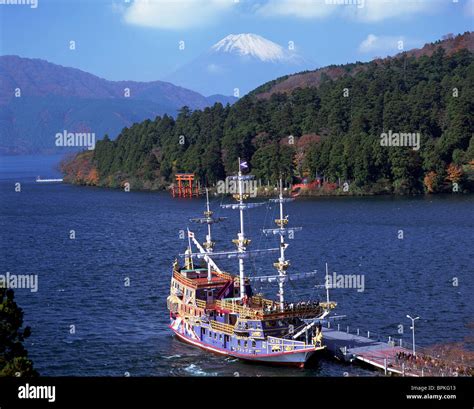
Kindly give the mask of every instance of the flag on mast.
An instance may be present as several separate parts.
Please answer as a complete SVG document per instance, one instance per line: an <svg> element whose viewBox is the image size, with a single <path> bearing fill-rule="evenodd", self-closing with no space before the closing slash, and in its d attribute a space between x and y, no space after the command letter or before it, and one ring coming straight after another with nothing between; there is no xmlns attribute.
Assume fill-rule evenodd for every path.
<svg viewBox="0 0 474 409"><path fill-rule="evenodd" d="M248 162L246 161L239 161L239 170L243 172L243 171L247 171L249 169Z"/></svg>

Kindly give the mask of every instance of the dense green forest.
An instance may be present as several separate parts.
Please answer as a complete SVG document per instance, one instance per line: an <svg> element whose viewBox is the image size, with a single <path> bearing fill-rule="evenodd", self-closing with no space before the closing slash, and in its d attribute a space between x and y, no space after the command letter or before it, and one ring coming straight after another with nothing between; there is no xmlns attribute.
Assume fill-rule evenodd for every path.
<svg viewBox="0 0 474 409"><path fill-rule="evenodd" d="M275 183L281 173L289 184L304 176L310 180L318 177L328 183L347 183L354 194L387 193L405 194L448 191L455 184L462 191L473 191L474 173L474 106L474 55L464 48L448 56L440 46L431 56L414 57L403 54L395 58L342 66L347 74L335 80L324 77L318 87L302 87L286 93L263 98L254 92L244 97L232 106L223 106L219 103L208 109L193 111L184 106L176 119L166 115L125 128L114 142L107 137L97 143L95 151L81 154L63 167L69 181L117 187L128 181L134 189L157 189L170 185L176 172L191 172L196 174L202 184L211 185L237 170L237 156L250 161L252 173L264 183ZM420 150L411 147L381 146L381 133L388 132L420 133ZM356 74L350 72L359 66Z"/></svg>
<svg viewBox="0 0 474 409"><path fill-rule="evenodd" d="M33 365L23 344L24 340L31 335L31 331L30 327L23 327L23 310L18 306L14 300L14 294L13 290L0 287L0 377L6 376L13 377L30 377L39 375L33 367Z"/></svg>

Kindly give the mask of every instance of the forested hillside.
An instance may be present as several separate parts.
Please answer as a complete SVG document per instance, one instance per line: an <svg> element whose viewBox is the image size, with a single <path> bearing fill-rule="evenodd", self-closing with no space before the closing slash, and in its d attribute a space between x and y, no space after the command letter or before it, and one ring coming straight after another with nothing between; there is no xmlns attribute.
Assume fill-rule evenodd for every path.
<svg viewBox="0 0 474 409"><path fill-rule="evenodd" d="M464 191L473 190L474 145L474 54L465 48L449 54L439 45L430 55L403 54L389 59L341 67L348 72L356 69L358 73L333 79L323 75L317 86L303 86L286 93L274 93L267 98L259 98L255 92L243 98L231 107L217 103L213 107L194 111L182 108L176 120L166 115L125 128L114 142L107 138L98 142L94 152L84 153L63 166L68 181L116 187L128 180L133 188L156 189L168 185L176 172L194 172L204 184L211 185L237 169L237 156L250 160L252 171L263 183L276 181L281 172L289 183L296 181L297 177L322 178L327 182L348 183L352 194L384 193L405 194L451 190L454 182ZM388 132L420 133L420 150L411 147L381 146L381 133Z"/></svg>

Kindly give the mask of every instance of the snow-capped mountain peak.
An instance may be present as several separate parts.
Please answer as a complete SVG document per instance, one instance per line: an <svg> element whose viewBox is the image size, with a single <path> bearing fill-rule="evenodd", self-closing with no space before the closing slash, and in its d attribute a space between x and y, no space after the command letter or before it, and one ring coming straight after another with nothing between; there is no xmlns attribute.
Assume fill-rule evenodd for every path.
<svg viewBox="0 0 474 409"><path fill-rule="evenodd" d="M246 34L230 34L212 46L211 51L217 53L232 53L244 56L250 56L266 62L276 62L288 60L290 54L284 48L277 44L258 35L248 33Z"/></svg>
<svg viewBox="0 0 474 409"><path fill-rule="evenodd" d="M165 79L175 84L188 88L197 90L205 95L220 94L226 95L231 94L241 96L269 81L282 76L314 68L316 66L294 50L287 49L284 44L280 45L258 35L248 33L246 34L231 34L217 42L194 60L186 64Z"/></svg>

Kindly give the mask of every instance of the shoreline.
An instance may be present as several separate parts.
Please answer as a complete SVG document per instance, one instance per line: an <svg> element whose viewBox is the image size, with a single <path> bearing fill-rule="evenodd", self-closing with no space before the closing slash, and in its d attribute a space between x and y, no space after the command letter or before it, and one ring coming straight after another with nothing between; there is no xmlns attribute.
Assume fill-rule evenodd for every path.
<svg viewBox="0 0 474 409"><path fill-rule="evenodd" d="M318 190L316 191L305 191L298 195L293 197L295 199L330 198L341 198L345 197L350 198L355 198L376 197L387 198L391 197L398 198L427 198L455 196L469 197L473 195L471 191L459 192L418 193L407 193L403 194L391 192L355 192L327 191L322 192ZM113 190L124 190L124 187L103 185L99 185L73 182L64 180L63 184L82 187L90 187L98 189ZM131 185L130 191L146 193L166 193L171 196L170 186L158 188L134 188ZM256 198L270 198L275 197L276 188L263 192L259 191L256 196L250 196L249 199ZM232 198L232 194L217 194L215 186L209 189L209 194L214 197L220 196ZM200 195L184 199L191 199L206 196L203 190ZM291 197L285 191L284 197Z"/></svg>

